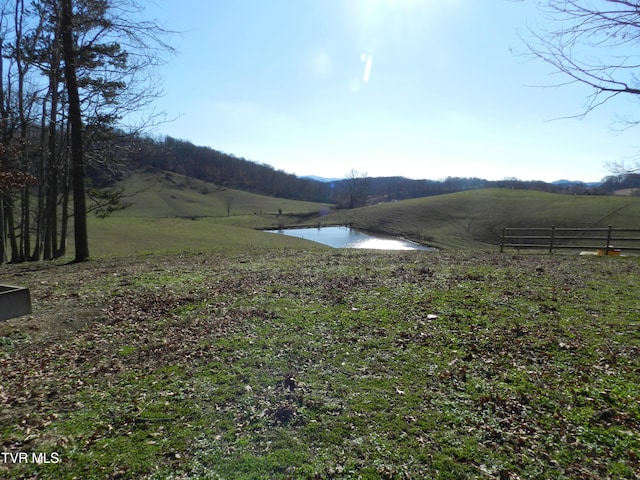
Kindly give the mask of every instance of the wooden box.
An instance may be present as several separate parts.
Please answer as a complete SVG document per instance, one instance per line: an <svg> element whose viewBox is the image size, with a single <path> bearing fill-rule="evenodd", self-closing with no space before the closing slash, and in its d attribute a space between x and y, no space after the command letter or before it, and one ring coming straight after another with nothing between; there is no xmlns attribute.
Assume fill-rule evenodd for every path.
<svg viewBox="0 0 640 480"><path fill-rule="evenodd" d="M6 320L24 315L32 314L30 293L28 288L5 285L0 284L0 321Z"/></svg>

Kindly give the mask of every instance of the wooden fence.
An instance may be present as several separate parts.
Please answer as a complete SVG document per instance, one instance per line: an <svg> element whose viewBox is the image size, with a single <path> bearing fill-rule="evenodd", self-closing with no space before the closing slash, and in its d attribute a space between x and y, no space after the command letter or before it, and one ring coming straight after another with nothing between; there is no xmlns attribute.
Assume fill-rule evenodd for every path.
<svg viewBox="0 0 640 480"><path fill-rule="evenodd" d="M551 253L558 249L591 250L601 255L618 255L623 251L640 251L640 229L606 227L608 228L572 228L556 227L536 228L508 227L504 226L502 230L500 249L502 253L505 248L526 249L542 249L547 250Z"/></svg>

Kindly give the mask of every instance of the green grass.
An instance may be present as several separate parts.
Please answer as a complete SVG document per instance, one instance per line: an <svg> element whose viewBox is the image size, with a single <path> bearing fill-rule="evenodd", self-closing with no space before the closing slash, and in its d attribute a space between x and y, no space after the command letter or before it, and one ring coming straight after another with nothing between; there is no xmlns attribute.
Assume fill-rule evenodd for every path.
<svg viewBox="0 0 640 480"><path fill-rule="evenodd" d="M640 260L636 258L512 255L482 252L387 252L334 250L295 238L254 230L278 223L344 223L418 239L449 248L494 249L495 233L504 225L637 226L638 203L630 198L564 196L504 190L476 191L369 207L312 218L306 215L325 206L279 203L238 193L230 217L223 208L216 189L170 174L170 178L149 177L147 186L165 182L161 190L141 192L137 208L106 219L90 218L91 263L3 265L3 281L31 287L34 315L0 324L0 431L4 451L54 455L56 464L0 463L2 478L217 478L509 478L638 478L640 449L640 330L637 292L640 285Z"/></svg>
<svg viewBox="0 0 640 480"><path fill-rule="evenodd" d="M212 250L230 250L258 247L325 248L317 244L287 236L268 233L253 229L229 225L224 219L206 218L195 219L177 218L139 218L114 216L104 219L92 217L89 220L90 251L92 256L122 255L163 251ZM254 217L231 217L240 222L249 220ZM69 249L73 250L73 241Z"/></svg>
<svg viewBox="0 0 640 480"><path fill-rule="evenodd" d="M561 195L527 190L484 189L382 204L350 210L330 210L330 205L273 198L225 188L170 172L155 171L135 174L123 183L126 194L134 194L130 199L132 206L104 221L92 219L90 229L93 255L184 249L204 249L213 247L305 245L258 234L254 230L300 225L350 225L367 231L387 233L445 249L493 250L500 244L501 227L604 227L611 225L617 227L640 228L640 200L630 197Z"/></svg>
<svg viewBox="0 0 640 480"><path fill-rule="evenodd" d="M59 453L62 462L48 465L0 465L2 478L236 478L637 478L640 452L640 354L639 259L625 258L411 252L384 252L258 248L242 251L104 258L90 263L47 268L7 266L6 279L33 286L34 319L10 321L0 327L2 377L0 430L5 451ZM56 314L68 320L83 318L72 332L52 333Z"/></svg>
<svg viewBox="0 0 640 480"><path fill-rule="evenodd" d="M259 230L274 226L296 224L302 219L319 212L328 210L328 205L269 197L225 188L170 172L155 171L135 174L123 182L121 186L131 206L106 218L100 218L90 215L88 221L90 252L93 257L167 251L176 252L194 250L232 250L258 247L323 248L317 244L290 237L265 233ZM69 235L69 251L73 252L73 235Z"/></svg>
<svg viewBox="0 0 640 480"><path fill-rule="evenodd" d="M129 208L117 213L116 216L135 217L180 217L184 218L201 217L222 217L242 215L269 215L316 212L328 206L324 204L284 199L255 194L239 190L230 189L200 180L174 173L173 172L155 171L136 173L124 181L120 185L131 204Z"/></svg>
<svg viewBox="0 0 640 480"><path fill-rule="evenodd" d="M311 223L321 221L327 224L349 224L366 230L386 232L444 248L491 248L499 242L502 227L549 227L553 225L560 227L604 227L611 225L618 227L640 228L640 199L628 197L598 196L574 196L523 190L483 189L383 204L351 210L336 211Z"/></svg>
<svg viewBox="0 0 640 480"><path fill-rule="evenodd" d="M640 228L640 200L627 197L574 196L502 189L492 189L471 191L314 215L313 212L326 212L326 205L301 202L294 202L237 192L237 210L230 215L199 217L206 214L222 214L220 199L206 204L206 210L189 210L191 204L181 199L169 207L163 204L161 211L170 216L180 213L182 218L162 218L155 216L162 192L170 196L180 189L172 183L157 191L146 191L133 198L136 204L123 212L107 219L90 218L91 255L119 255L138 252L197 250L214 248L277 247L310 248L311 243L287 237L263 233L256 230L293 225L349 224L365 230L384 232L446 249L492 250L497 248L502 226L604 227L611 224L617 227ZM189 187L180 184L189 194L213 200L215 195L204 195L198 192L206 184ZM146 179L149 184L162 183L163 177L155 174ZM278 205L283 206L283 214L266 212ZM184 178L169 174L185 182Z"/></svg>

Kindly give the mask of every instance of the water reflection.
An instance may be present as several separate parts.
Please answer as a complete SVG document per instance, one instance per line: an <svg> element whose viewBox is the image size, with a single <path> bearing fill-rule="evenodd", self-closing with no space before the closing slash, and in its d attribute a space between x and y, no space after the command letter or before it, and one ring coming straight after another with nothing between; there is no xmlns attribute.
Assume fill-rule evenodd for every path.
<svg viewBox="0 0 640 480"><path fill-rule="evenodd" d="M431 248L422 246L413 242L388 236L366 233L349 227L340 226L336 227L309 228L274 230L268 231L274 233L283 234L317 242L336 248L352 248L369 249L392 250L434 250Z"/></svg>

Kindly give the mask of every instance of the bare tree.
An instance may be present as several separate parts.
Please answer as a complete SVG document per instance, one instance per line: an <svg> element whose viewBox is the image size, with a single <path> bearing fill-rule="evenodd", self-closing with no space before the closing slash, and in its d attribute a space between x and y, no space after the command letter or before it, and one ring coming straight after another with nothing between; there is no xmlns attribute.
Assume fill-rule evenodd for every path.
<svg viewBox="0 0 640 480"><path fill-rule="evenodd" d="M130 113L144 109L160 94L158 69L173 50L164 40L172 33L164 30L151 21L141 20L144 8L139 0L0 0L0 174L28 173L38 179L38 184L24 183L20 189L0 189L0 262L47 259L64 255L68 228L73 217L76 262L88 259L87 214L92 211L100 216L125 207L119 190L100 191L95 186L87 193L87 171L93 180L112 178L126 170L124 163L140 128L155 121L147 116L134 126L123 124Z"/></svg>
<svg viewBox="0 0 640 480"><path fill-rule="evenodd" d="M225 206L226 206L227 216L230 216L230 211L234 204L234 200L233 196L229 193L227 193L224 198Z"/></svg>
<svg viewBox="0 0 640 480"><path fill-rule="evenodd" d="M634 97L640 95L640 55L636 52L640 39L640 1L624 0L545 0L540 8L547 25L536 31L530 30L528 38L523 38L529 54L550 64L565 79L555 85L584 84L591 89L584 110L573 117L582 118L597 107L622 94ZM613 171L625 171L640 170L638 162L631 170L618 162L608 167ZM625 128L637 125L640 120L631 118L620 118Z"/></svg>
<svg viewBox="0 0 640 480"><path fill-rule="evenodd" d="M355 169L352 169L345 178L349 199L348 204L348 208L354 208L360 204L365 200L369 186L368 178L368 174L356 171Z"/></svg>

